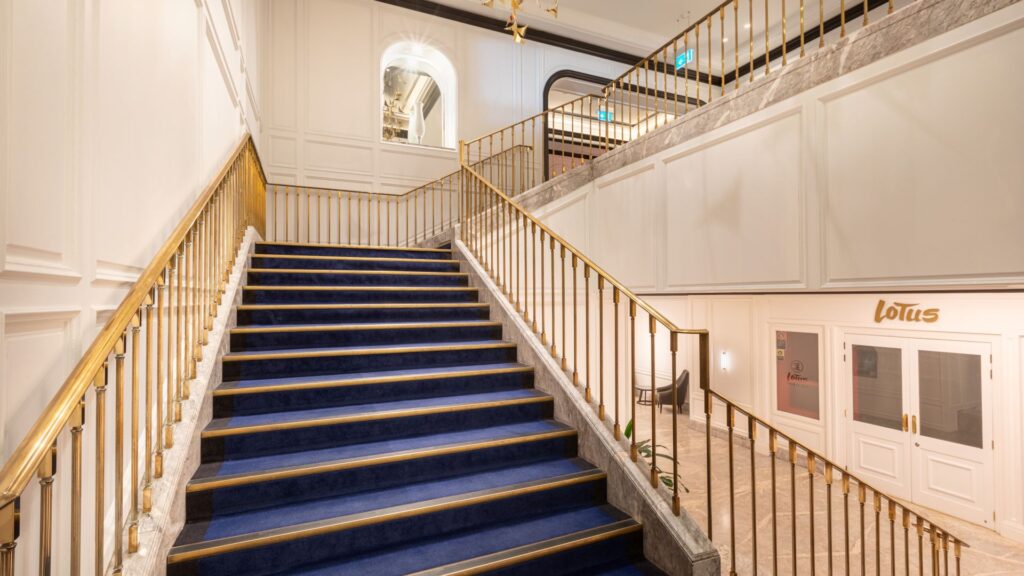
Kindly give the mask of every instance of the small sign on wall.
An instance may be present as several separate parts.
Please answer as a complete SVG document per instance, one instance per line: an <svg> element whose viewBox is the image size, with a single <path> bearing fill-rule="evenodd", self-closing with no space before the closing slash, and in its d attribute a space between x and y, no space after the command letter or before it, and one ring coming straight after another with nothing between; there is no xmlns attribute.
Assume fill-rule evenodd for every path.
<svg viewBox="0 0 1024 576"><path fill-rule="evenodd" d="M910 303L894 302L890 304L881 298L877 303L874 317L874 321L880 324L886 321L894 321L912 323L934 323L939 320L940 310L936 308L921 309L920 304L914 303Z"/></svg>

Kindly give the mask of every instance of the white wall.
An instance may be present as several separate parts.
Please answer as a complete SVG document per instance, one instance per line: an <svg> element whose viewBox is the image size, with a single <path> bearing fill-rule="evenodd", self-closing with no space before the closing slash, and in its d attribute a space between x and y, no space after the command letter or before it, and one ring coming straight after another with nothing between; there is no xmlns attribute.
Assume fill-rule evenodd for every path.
<svg viewBox="0 0 1024 576"><path fill-rule="evenodd" d="M268 55L263 73L266 89L265 163L270 181L277 183L399 194L457 169L457 152L381 142L380 60L385 50L397 41L417 40L443 52L455 67L458 98L457 132L460 138L473 139L541 111L543 85L554 72L568 68L605 77L615 77L625 69L624 65L533 42L516 45L509 36L369 0L274 0L268 22Z"/></svg>
<svg viewBox="0 0 1024 576"><path fill-rule="evenodd" d="M260 0L64 1L0 0L0 245L0 441L5 459L38 415L150 258L247 130L259 134L262 115L257 76L260 21L265 17L266 2Z"/></svg>
<svg viewBox="0 0 1024 576"><path fill-rule="evenodd" d="M1017 4L606 176L540 210L546 222L628 286L650 295L647 299L678 325L711 330L714 389L792 432L813 448L841 461L845 458L845 421L841 415L843 335L856 332L930 338L957 338L990 343L994 354L993 405L996 493L1003 494L996 529L1024 541L1024 489L1002 479L1021 477L1022 451L1024 298L1019 294L932 294L901 297L943 308L943 320L926 326L874 325L874 308L879 298L894 299L891 295L799 295L805 291L1001 287L1024 287L1024 146L1024 75L1007 75L1024 51L1024 6ZM788 327L821 332L825 397L822 422L814 423L774 411L774 329ZM725 373L717 366L722 350L730 353L732 368ZM702 421L701 399L693 385L696 419ZM685 367L696 367L695 350L690 346ZM964 97L964 85L985 87ZM637 356L646 357L647 345L641 342ZM703 296L672 295L705 291Z"/></svg>

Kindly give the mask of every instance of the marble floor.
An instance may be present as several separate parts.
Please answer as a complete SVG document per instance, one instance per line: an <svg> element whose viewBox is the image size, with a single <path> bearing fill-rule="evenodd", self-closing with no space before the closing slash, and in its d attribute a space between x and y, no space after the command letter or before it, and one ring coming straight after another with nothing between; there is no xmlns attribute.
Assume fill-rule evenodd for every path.
<svg viewBox="0 0 1024 576"><path fill-rule="evenodd" d="M862 543L859 505L855 488L851 490L849 501L849 547L846 542L842 491L838 473L832 487L832 539L830 553L828 527L828 494L821 473L814 478L813 490L809 490L807 467L797 464L795 478L796 512L795 539L792 509L790 467L788 461L776 459L776 516L772 516L771 457L757 452L754 457L756 480L752 491L750 450L747 441L733 440L735 496L732 504L735 510L735 573L740 574L845 574L848 560L850 574L931 574L929 535L924 533L923 573L917 555L919 550L916 531L912 520L906 545L899 511L893 532L890 527L886 502L882 504L880 526L876 525L872 496L869 491L864 514L864 537ZM1024 546L1001 536L986 528L952 518L939 512L911 506L970 545L962 551L960 574L969 575L1024 575ZM678 416L678 444L681 480L688 490L680 490L682 505L703 529L707 526L706 454L704 428L691 428L688 415ZM713 540L721 552L723 573L728 575L732 554L730 531L730 501L727 439L714 437L712 441L712 464ZM671 444L672 416L666 411L657 417L657 442L666 446ZM650 438L650 406L637 407L637 440ZM954 552L951 545L948 554L948 574L957 574ZM945 558L940 551L940 574L947 574ZM814 499L813 538L811 527L810 492ZM752 499L756 500L756 524L752 522ZM757 438L759 443L767 442L763 434ZM778 552L773 555L773 540Z"/></svg>

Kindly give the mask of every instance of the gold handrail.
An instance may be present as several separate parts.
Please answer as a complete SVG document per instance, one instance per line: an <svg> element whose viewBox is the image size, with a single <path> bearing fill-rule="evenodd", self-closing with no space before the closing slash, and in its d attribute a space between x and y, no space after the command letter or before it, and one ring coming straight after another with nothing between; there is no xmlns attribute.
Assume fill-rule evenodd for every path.
<svg viewBox="0 0 1024 576"><path fill-rule="evenodd" d="M252 137L245 133L225 163L168 236L49 403L0 470L0 575L14 574L14 551L19 537L20 501L34 475L38 477L40 494L39 561L44 574L50 571L54 525L53 495L60 435L67 428L71 436L70 553L65 555L72 576L81 572L83 435L87 404L94 408L96 462L89 464L95 476L95 573L104 573L107 562L105 506L114 504L113 570L119 574L125 555L139 550L139 518L152 507L152 480L163 474L163 449L172 447L174 424L181 420L181 402L189 397L189 381L194 379L239 246L246 229L253 226L261 235L265 226L265 176ZM109 383L115 398L113 451L106 444L106 397ZM108 452L114 452L113 499L106 495ZM90 388L95 390L91 403L87 394ZM130 361L130 373L126 374L126 361Z"/></svg>
<svg viewBox="0 0 1024 576"><path fill-rule="evenodd" d="M860 516L861 564L866 566L868 551L865 541L866 506L872 506L875 518L874 562L880 571L883 557L895 572L897 562L896 531L901 525L904 537L902 562L908 574L911 568L911 528L916 531L918 556L914 560L923 574L925 563L924 533L928 533L928 562L931 574L938 576L942 562L948 567L951 546L958 575L962 549L969 545L916 509L888 495L711 388L709 331L679 327L529 212L471 166L462 163L466 176L463 192L464 215L460 237L511 306L516 309L550 353L570 376L588 404L593 407L593 385L598 385L598 418L605 420L605 353L609 347L604 330L605 284L611 285L614 306L613 357L614 365L614 437L620 439L620 366L627 366L629 421L626 427L632 461L639 462L642 455L653 487L668 486L674 513L681 514L678 411L680 405L677 358L680 336L698 335L700 387L704 397L706 473L706 535L713 540L715 511L712 471L715 444L712 413L716 403L724 407L728 450L730 574L737 573L737 529L734 443L737 413L745 418L750 461L752 559L756 565L759 560L758 546L757 467L757 431L767 431L771 464L772 569L778 571L779 530L776 503L776 459L781 439L789 449L792 558L797 558L796 483L798 460L804 458L809 511L809 531L800 533L815 551L815 478L824 478L827 510L828 572L837 559L845 559L848 573L851 560L849 502L851 484L856 490ZM650 384L642 386L637 377L637 310L647 313L650 342ZM845 556L833 553L833 486L838 476L842 490ZM659 386L656 336L659 324L668 330L671 365L670 388ZM668 392L672 403L671 448L658 442L658 399ZM598 298L597 377L592 373L590 320L596 310L591 305L590 273L597 275ZM637 411L638 393L650 395L649 438L638 442L637 426L645 417ZM580 371L578 346L579 264L583 269L584 360ZM628 318L627 350L619 350L619 296L625 296ZM889 550L882 551L883 511L889 525ZM571 288L566 276L568 255L571 260ZM817 562L814 551L809 558L812 574ZM571 326L565 310L572 308Z"/></svg>

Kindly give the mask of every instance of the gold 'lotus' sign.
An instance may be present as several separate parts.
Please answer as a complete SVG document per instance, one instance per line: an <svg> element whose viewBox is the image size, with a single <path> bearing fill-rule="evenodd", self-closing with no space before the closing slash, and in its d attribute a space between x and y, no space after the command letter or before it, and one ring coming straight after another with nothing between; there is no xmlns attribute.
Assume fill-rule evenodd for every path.
<svg viewBox="0 0 1024 576"><path fill-rule="evenodd" d="M934 323L939 320L939 308L934 308L924 309L918 308L919 304L914 304L895 302L888 306L885 300L879 300L875 310L874 320L877 324L887 320L896 321Z"/></svg>

